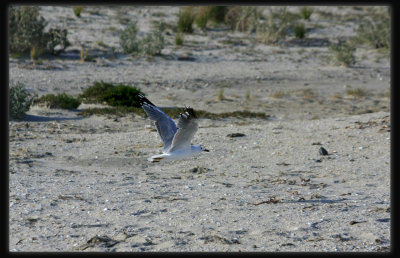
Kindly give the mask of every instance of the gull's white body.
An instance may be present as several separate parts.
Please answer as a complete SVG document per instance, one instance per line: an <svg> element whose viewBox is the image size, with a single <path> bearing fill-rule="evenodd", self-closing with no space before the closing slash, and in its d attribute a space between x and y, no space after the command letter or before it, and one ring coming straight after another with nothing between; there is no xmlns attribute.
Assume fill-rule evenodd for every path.
<svg viewBox="0 0 400 258"><path fill-rule="evenodd" d="M195 155L205 150L204 149L203 147L199 145L191 145L190 148L184 149L179 149L172 152L164 152L163 154L155 155L150 158L149 157L147 161L156 162L164 160L177 160L187 158Z"/></svg>

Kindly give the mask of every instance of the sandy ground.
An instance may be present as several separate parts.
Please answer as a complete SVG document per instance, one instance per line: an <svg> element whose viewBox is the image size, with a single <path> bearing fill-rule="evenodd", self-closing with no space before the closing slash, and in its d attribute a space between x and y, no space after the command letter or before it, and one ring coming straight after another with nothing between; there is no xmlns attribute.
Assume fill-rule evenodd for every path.
<svg viewBox="0 0 400 258"><path fill-rule="evenodd" d="M9 121L9 251L16 251L321 251L389 251L391 246L390 227L390 59L367 46L356 49L357 64L347 68L337 66L326 60L330 54L326 44L355 35L356 19L347 19L369 10L361 8L318 7L309 24L310 28L305 41L287 40L281 44L273 46L257 43L244 33L234 33L221 29L211 29L186 36L183 47L173 45L174 33L167 37L169 43L163 51L163 56L149 60L122 55L101 55L92 62L79 62L78 39L89 51L105 53L112 47L119 48L117 29L125 28L116 17L136 17L143 34L151 28L151 19L176 23L177 7L88 8L81 18L74 17L71 7L42 7L42 16L52 24L68 28L71 45L60 57L45 59L34 68L28 60L10 59L9 83L21 82L31 91L39 95L65 92L76 96L95 81L122 82L139 87L151 101L160 106L190 106L216 113L237 110L245 110L268 113L269 119L230 118L217 120L199 119L199 129L193 140L193 144L201 144L211 151L186 160L157 164L148 163L147 158L161 151L160 141L149 119L131 114L122 117L104 116L81 117L77 114L87 106L71 111L33 107L23 121ZM365 89L366 96L356 97L346 94L347 89ZM224 99L218 102L215 96L224 88ZM321 146L328 151L328 156L318 153ZM228 137L234 133L243 133L244 137ZM97 46L100 39L109 47ZM179 57L190 57L190 61L182 61ZM227 38L234 44L224 44ZM289 7L294 13L298 7Z"/></svg>

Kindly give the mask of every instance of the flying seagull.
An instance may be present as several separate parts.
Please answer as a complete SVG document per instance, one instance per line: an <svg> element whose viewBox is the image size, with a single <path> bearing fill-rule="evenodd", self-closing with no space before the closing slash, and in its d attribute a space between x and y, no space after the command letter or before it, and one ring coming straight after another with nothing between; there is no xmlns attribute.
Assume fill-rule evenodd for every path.
<svg viewBox="0 0 400 258"><path fill-rule="evenodd" d="M155 155L147 159L154 163L163 160L174 160L181 159L192 156L204 151L208 152L210 151L199 145L191 145L191 140L198 129L198 125L195 121L196 117L193 108L186 107L183 109L183 113L180 114L177 126L174 121L143 95L139 93L140 104L150 119L155 121L155 125L158 133L163 143L163 153L159 155Z"/></svg>

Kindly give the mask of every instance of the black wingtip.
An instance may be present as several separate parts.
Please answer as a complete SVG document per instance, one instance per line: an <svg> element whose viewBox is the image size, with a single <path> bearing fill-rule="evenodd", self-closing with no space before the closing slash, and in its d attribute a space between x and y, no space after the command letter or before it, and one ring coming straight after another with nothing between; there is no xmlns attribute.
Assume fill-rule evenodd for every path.
<svg viewBox="0 0 400 258"><path fill-rule="evenodd" d="M147 99L147 98L141 93L138 94L139 98L139 102L142 107L144 103L149 104L155 106L152 102Z"/></svg>
<svg viewBox="0 0 400 258"><path fill-rule="evenodd" d="M184 112L188 114L190 117L197 118L196 114L193 108L185 106L184 108Z"/></svg>

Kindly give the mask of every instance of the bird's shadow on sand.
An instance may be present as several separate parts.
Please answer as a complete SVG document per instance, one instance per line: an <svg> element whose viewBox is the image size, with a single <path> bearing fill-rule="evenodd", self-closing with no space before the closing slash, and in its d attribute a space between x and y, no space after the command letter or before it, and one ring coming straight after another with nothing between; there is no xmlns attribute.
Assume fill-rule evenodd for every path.
<svg viewBox="0 0 400 258"><path fill-rule="evenodd" d="M80 120L84 118L85 117L71 117L55 116L49 117L51 116L47 116L33 115L28 114L20 121L29 122L46 122L53 121L72 120Z"/></svg>

